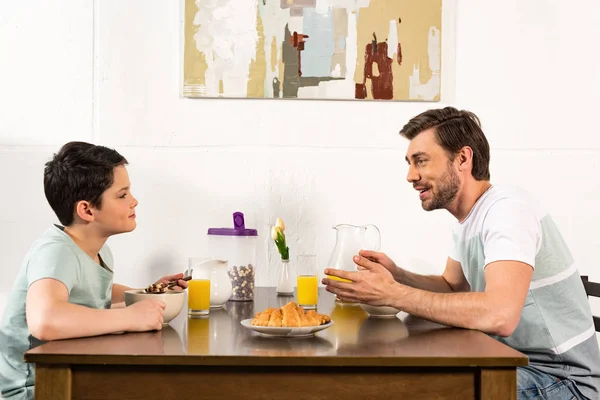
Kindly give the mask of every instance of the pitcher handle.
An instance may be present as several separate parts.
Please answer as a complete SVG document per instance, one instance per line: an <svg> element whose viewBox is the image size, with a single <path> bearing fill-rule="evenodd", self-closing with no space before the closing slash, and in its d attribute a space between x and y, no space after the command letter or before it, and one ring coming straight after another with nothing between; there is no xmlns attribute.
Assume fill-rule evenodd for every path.
<svg viewBox="0 0 600 400"><path fill-rule="evenodd" d="M381 234L379 229L376 225L372 224L367 224L369 225L365 225L365 233L370 228L375 230L377 234L376 237L375 245L374 245L372 250L379 252L381 244Z"/></svg>

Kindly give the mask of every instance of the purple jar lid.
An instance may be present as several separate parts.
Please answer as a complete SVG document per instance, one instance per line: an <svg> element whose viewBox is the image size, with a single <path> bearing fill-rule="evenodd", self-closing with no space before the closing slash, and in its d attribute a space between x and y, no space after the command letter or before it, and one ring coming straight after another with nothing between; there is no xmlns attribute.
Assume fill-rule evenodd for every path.
<svg viewBox="0 0 600 400"><path fill-rule="evenodd" d="M233 236L257 236L257 229L249 229L245 228L244 214L240 212L235 212L233 215L234 228L208 228L208 235Z"/></svg>

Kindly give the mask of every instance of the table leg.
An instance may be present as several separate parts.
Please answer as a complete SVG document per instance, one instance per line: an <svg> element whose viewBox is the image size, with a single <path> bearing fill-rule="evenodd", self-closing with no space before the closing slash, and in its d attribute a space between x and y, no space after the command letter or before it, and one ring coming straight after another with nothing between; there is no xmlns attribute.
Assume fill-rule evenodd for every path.
<svg viewBox="0 0 600 400"><path fill-rule="evenodd" d="M64 365L52 365L36 364L35 371L35 400L70 400L71 398L72 375L70 366Z"/></svg>
<svg viewBox="0 0 600 400"><path fill-rule="evenodd" d="M516 368L504 369L490 369L482 368L480 378L480 400L516 400L517 396L517 381Z"/></svg>

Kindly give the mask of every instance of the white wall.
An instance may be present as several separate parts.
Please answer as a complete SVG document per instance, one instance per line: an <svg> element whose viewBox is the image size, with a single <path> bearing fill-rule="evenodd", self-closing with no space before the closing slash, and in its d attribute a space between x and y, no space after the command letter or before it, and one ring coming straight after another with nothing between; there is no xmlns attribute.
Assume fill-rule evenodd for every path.
<svg viewBox="0 0 600 400"><path fill-rule="evenodd" d="M555 218L575 256L581 272L600 282L598 263L600 212L595 202L600 195L598 182L600 145L596 109L600 103L600 57L595 50L600 33L600 3L595 0L555 0L484 2L477 0L445 0L443 22L442 103L414 103L184 99L181 95L182 4L157 0L99 1L80 0L42 1L0 3L0 271L0 310L26 251L34 239L55 219L43 196L42 181L43 163L67 140L84 140L114 147L129 159L134 193L139 199L137 231L109 240L116 258L116 281L135 286L146 285L158 275L184 270L188 256L206 254L206 228L231 224L231 212L244 211L249 226L259 228L258 283L275 285L276 258L267 228L279 215L288 223L291 252L316 253L323 267L336 240L331 226L338 223L376 223L382 230L384 250L403 266L421 273L440 273L445 259L452 218L445 212L424 213L415 193L405 181L404 154L407 142L396 133L408 119L424 109L450 104L475 111L481 118L492 147L492 182L522 185L538 195ZM300 116L291 126L284 123L292 111Z"/></svg>

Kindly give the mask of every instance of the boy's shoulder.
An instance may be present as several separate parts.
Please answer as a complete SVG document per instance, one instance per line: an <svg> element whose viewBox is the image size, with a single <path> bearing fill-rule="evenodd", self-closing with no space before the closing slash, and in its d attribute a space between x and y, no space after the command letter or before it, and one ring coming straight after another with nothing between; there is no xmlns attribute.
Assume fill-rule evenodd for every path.
<svg viewBox="0 0 600 400"><path fill-rule="evenodd" d="M74 252L76 245L62 229L62 228L56 225L52 225L45 231L38 238L31 246L28 255L29 257L33 256L41 251L54 250L62 250L66 252Z"/></svg>
<svg viewBox="0 0 600 400"><path fill-rule="evenodd" d="M62 265L66 270L70 264L70 267L78 267L81 263L81 258L77 247L67 234L62 231L60 227L52 225L32 244L24 259L23 265L28 275L37 270L44 270L57 268Z"/></svg>
<svg viewBox="0 0 600 400"><path fill-rule="evenodd" d="M94 261L80 248L75 243L67 233L59 225L52 225L34 242L27 254L24 261L26 268L39 264L45 267L50 266L63 265L63 268L69 265L72 267L76 265L81 266L86 266ZM104 244L99 253L105 263L112 269L114 263L114 259L111 251L107 244Z"/></svg>

